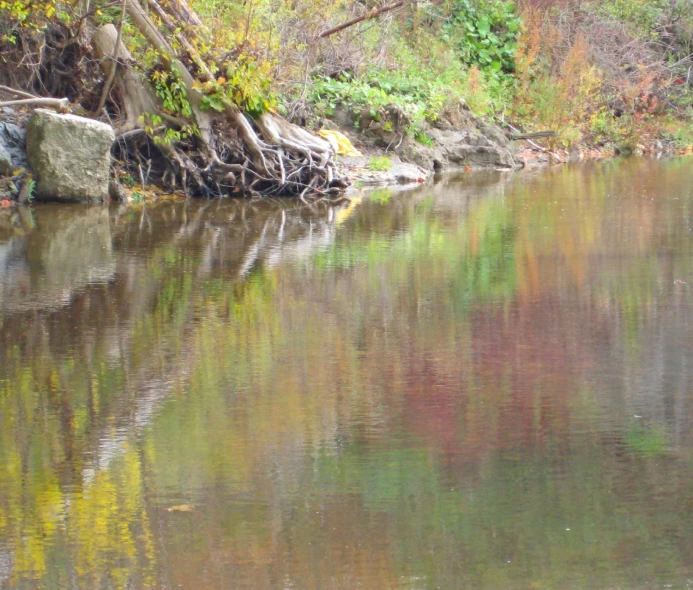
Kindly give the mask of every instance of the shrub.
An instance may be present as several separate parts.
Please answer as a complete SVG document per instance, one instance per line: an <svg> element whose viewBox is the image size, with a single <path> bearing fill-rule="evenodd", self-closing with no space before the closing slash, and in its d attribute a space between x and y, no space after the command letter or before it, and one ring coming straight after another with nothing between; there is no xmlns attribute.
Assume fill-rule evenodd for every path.
<svg viewBox="0 0 693 590"><path fill-rule="evenodd" d="M515 69L514 59L520 32L520 20L517 14L515 3L498 0L453 0L448 9L450 13L443 28L446 40L454 45L461 60L467 64L477 66L483 70L510 73Z"/></svg>

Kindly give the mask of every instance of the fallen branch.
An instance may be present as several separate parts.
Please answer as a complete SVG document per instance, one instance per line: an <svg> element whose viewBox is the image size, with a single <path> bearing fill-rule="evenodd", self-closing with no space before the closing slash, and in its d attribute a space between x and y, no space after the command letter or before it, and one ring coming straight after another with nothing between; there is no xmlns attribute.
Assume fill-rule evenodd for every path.
<svg viewBox="0 0 693 590"><path fill-rule="evenodd" d="M34 95L2 85L0 85L0 91L8 93L21 98L31 99L36 98Z"/></svg>
<svg viewBox="0 0 693 590"><path fill-rule="evenodd" d="M512 140L531 140L536 139L556 137L557 133L554 131L542 131L538 132L525 134L516 134L511 137Z"/></svg>
<svg viewBox="0 0 693 590"><path fill-rule="evenodd" d="M522 136L517 136L516 139L525 139L531 146L540 151L546 153L552 153L547 149L537 144L530 139L521 137ZM509 123L503 120L503 124L507 125L510 129L516 133L519 133L519 129L515 127Z"/></svg>
<svg viewBox="0 0 693 590"><path fill-rule="evenodd" d="M382 14L403 6L410 4L413 0L399 0L385 5L379 8L371 10L360 16L350 20L342 24L327 30L320 34L317 38L325 38L348 28L358 23L376 18Z"/></svg>
<svg viewBox="0 0 693 590"><path fill-rule="evenodd" d="M32 98L28 98L24 99L0 102L0 107L21 106L44 106L53 108L59 112L63 113L69 111L69 99L65 98L61 99L49 98L43 98L36 97Z"/></svg>

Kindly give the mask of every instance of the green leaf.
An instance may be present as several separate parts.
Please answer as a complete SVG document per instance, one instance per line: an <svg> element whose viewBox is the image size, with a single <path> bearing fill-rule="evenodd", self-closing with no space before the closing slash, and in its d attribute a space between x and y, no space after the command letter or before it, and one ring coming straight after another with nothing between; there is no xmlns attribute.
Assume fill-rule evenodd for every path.
<svg viewBox="0 0 693 590"><path fill-rule="evenodd" d="M477 29L479 33L482 37L486 37L490 31L490 24L488 18L485 17L478 21L477 25Z"/></svg>

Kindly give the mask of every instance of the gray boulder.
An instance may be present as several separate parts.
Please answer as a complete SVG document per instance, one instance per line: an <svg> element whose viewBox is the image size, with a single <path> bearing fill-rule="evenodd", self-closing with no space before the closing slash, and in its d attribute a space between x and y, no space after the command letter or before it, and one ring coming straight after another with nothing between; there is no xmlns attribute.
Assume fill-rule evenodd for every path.
<svg viewBox="0 0 693 590"><path fill-rule="evenodd" d="M0 145L0 176L7 176L11 175L13 169L13 165L11 156L9 152L1 142Z"/></svg>
<svg viewBox="0 0 693 590"><path fill-rule="evenodd" d="M6 108L0 108L0 176L11 175L14 170L21 168L26 168L27 164L25 152L25 133L24 129L15 123L16 119L16 113L12 109Z"/></svg>
<svg viewBox="0 0 693 590"><path fill-rule="evenodd" d="M35 195L38 200L79 201L105 200L108 196L108 189L111 159L110 150L115 138L112 128L106 124L78 116L61 114L45 109L36 109L28 122L26 142L28 160L37 180Z"/></svg>
<svg viewBox="0 0 693 590"><path fill-rule="evenodd" d="M477 131L462 130L451 128L444 129L438 128L431 128L426 131L435 144L431 147L423 146L415 142L407 142L399 149L403 159L413 162L427 169L443 169L451 166L458 167L469 167L473 169L515 169L519 167L509 148L504 145L491 134L484 134Z"/></svg>
<svg viewBox="0 0 693 590"><path fill-rule="evenodd" d="M511 144L501 128L473 114L463 102L438 118L434 125L426 125L423 131L430 141L422 143L406 135L406 129L409 121L403 112L394 105L380 110L375 118L370 110L365 110L358 115L348 110L342 105L338 106L333 115L334 122L345 128L351 128L357 123L362 133L360 137L362 143L369 146L392 149L406 162L413 163L426 170L440 170L451 167L468 167L474 169L512 170L522 167L522 163L513 157Z"/></svg>

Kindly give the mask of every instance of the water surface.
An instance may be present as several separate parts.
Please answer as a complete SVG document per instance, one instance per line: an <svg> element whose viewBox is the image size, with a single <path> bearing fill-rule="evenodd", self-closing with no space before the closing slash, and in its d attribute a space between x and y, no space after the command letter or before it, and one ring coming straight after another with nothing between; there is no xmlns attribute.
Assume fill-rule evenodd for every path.
<svg viewBox="0 0 693 590"><path fill-rule="evenodd" d="M163 203L137 210L47 206L0 216L0 588L370 589L693 588L693 170L690 159L617 161L531 173L471 175L408 192L377 191L344 206L274 202Z"/></svg>

